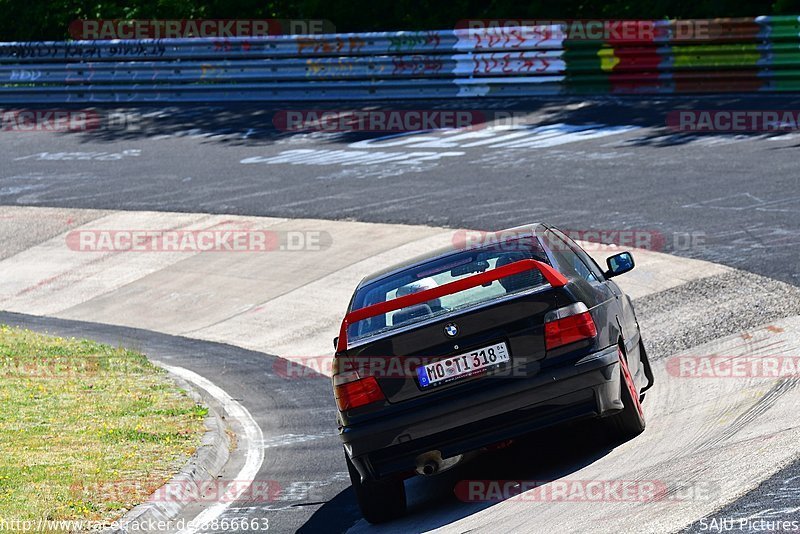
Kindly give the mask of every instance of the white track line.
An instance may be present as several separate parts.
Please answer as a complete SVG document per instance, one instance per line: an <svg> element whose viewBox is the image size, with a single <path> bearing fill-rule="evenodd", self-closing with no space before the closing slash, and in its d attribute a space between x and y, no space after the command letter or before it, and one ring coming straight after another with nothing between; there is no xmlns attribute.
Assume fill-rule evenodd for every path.
<svg viewBox="0 0 800 534"><path fill-rule="evenodd" d="M159 366L204 390L221 404L229 417L236 419L243 427L246 439L239 442L240 446L244 440L247 448L244 465L233 480L239 481L254 481L261 467L265 457L264 450L260 445L264 442L263 432L247 409L219 387L207 379L185 368L168 365L153 361ZM226 499L204 510L191 521L191 526L181 530L178 534L195 534L207 524L222 515L228 507L244 493L249 488L239 484L233 484L233 489L226 493Z"/></svg>

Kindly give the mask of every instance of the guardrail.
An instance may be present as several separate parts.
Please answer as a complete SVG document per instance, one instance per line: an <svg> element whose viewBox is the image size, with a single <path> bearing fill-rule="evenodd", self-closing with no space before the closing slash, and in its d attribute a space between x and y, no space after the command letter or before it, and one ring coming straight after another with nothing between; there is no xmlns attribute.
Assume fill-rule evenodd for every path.
<svg viewBox="0 0 800 534"><path fill-rule="evenodd" d="M593 40L574 37L567 24L411 32L393 32L219 39L203 38L124 41L24 42L0 43L0 104L123 102L295 101L521 96L587 93L597 94L800 91L800 17L789 16L681 21L632 21L633 33ZM704 32L683 32L687 24Z"/></svg>

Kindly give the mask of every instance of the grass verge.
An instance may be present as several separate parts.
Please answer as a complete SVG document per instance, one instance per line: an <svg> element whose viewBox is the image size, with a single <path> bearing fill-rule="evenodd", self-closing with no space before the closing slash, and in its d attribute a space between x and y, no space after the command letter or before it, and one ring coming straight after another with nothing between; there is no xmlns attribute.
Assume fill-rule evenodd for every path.
<svg viewBox="0 0 800 534"><path fill-rule="evenodd" d="M203 422L208 410L198 405L172 382L164 371L148 362L145 356L137 352L84 340L54 337L0 325L0 488L0 520L57 520L72 519L107 523L117 519L167 481L195 452L205 428Z"/></svg>

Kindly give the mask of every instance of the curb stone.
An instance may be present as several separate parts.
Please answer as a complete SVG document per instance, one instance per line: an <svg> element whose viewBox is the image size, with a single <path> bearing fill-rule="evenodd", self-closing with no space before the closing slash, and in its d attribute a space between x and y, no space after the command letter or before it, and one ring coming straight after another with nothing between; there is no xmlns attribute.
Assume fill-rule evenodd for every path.
<svg viewBox="0 0 800 534"><path fill-rule="evenodd" d="M158 489L145 502L134 507L116 522L120 527L109 532L126 533L130 531L139 533L164 532L156 529L140 528L129 530L127 526L134 522L141 526L145 526L149 523L173 520L179 515L186 505L191 503L196 493L190 490L216 479L229 459L231 442L226 432L225 414L217 413L212 403L204 402L201 394L194 386L170 372L170 378L195 401L206 405L209 409L208 415L204 421L206 430L195 453L183 467L163 486ZM174 498L157 500L152 497L157 494L174 496Z"/></svg>

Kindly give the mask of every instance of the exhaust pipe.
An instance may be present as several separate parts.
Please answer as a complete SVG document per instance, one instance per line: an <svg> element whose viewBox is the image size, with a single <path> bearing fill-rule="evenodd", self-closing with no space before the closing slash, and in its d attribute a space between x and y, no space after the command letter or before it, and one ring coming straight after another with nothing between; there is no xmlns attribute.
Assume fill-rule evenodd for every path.
<svg viewBox="0 0 800 534"><path fill-rule="evenodd" d="M416 465L416 472L421 475L430 476L453 467L464 459L464 455L459 455L449 458L443 459L440 451L434 450L422 454L417 457L415 461Z"/></svg>
<svg viewBox="0 0 800 534"><path fill-rule="evenodd" d="M422 474L428 476L435 474L438 471L439 467L438 463L434 461L427 461L422 468Z"/></svg>

